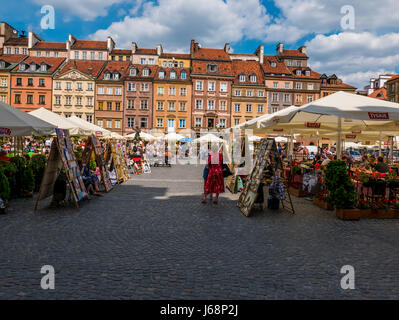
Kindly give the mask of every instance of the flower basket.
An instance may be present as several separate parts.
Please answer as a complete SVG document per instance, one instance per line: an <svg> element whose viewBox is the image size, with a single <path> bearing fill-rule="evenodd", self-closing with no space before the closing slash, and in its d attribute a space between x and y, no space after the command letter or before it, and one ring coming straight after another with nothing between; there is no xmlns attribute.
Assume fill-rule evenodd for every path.
<svg viewBox="0 0 399 320"><path fill-rule="evenodd" d="M313 203L317 206L326 210L333 210L334 208L333 206L324 200L320 199L316 197L313 197Z"/></svg>
<svg viewBox="0 0 399 320"><path fill-rule="evenodd" d="M364 213L371 213L371 210L365 209L366 210L356 209L336 209L336 215L339 219L344 220L359 220Z"/></svg>

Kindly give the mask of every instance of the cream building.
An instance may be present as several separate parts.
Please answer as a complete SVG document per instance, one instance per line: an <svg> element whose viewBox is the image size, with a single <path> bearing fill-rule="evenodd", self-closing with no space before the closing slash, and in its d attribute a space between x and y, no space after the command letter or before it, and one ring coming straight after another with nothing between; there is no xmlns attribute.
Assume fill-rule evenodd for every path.
<svg viewBox="0 0 399 320"><path fill-rule="evenodd" d="M62 70L53 77L53 86L52 111L67 118L72 116L76 116L92 123L94 122L95 90L95 81L97 77L103 69L106 62L104 61L78 61L69 61Z"/></svg>

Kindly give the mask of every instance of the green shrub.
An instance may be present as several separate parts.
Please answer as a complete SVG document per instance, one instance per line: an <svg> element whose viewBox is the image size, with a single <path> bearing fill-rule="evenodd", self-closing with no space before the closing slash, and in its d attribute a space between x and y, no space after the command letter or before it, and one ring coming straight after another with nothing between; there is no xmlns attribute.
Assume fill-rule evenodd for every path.
<svg viewBox="0 0 399 320"><path fill-rule="evenodd" d="M17 170L15 174L15 190L12 189L12 192L15 197L19 197L23 196L23 181L22 183L25 168L26 164L26 159L20 156L15 156L11 158L10 157L10 162L14 164L16 166Z"/></svg>
<svg viewBox="0 0 399 320"><path fill-rule="evenodd" d="M42 155L36 155L32 157L31 162L33 172L35 181L35 186L34 191L39 191L42 179L43 179L45 169L46 165L46 156Z"/></svg>
<svg viewBox="0 0 399 320"><path fill-rule="evenodd" d="M2 198L4 200L8 200L10 199L11 191L8 179L4 173L2 168L0 166L0 198Z"/></svg>
<svg viewBox="0 0 399 320"><path fill-rule="evenodd" d="M346 163L343 161L337 160L339 161L330 161L327 166L325 172L325 184L329 192L329 195L326 201L338 209L349 209L354 208L356 203L357 195L355 188L350 178L347 167Z"/></svg>
<svg viewBox="0 0 399 320"><path fill-rule="evenodd" d="M24 169L22 177L22 192L23 190L24 194L29 193L34 191L35 185L35 179L34 174L32 168L32 167L29 163Z"/></svg>
<svg viewBox="0 0 399 320"><path fill-rule="evenodd" d="M0 172L1 170L7 179L10 190L11 195L16 195L17 188L16 185L16 176L17 168L15 164L8 162L2 162L0 165Z"/></svg>

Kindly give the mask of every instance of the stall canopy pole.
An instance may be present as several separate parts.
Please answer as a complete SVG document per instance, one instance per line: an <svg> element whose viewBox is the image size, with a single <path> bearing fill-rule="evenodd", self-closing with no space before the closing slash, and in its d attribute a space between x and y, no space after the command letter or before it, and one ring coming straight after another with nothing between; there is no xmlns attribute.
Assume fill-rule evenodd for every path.
<svg viewBox="0 0 399 320"><path fill-rule="evenodd" d="M379 131L379 156L382 156L382 146L381 139L382 139L381 135L381 131Z"/></svg>
<svg viewBox="0 0 399 320"><path fill-rule="evenodd" d="M341 147L341 143L342 125L342 118L340 117L338 117L338 132L337 143L337 147L336 151L337 159L341 159L341 154L342 152Z"/></svg>

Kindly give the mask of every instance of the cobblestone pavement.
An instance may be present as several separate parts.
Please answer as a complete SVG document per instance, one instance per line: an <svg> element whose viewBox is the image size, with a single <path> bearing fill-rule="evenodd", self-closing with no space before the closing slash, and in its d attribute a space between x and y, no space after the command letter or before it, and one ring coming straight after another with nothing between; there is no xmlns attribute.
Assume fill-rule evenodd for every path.
<svg viewBox="0 0 399 320"><path fill-rule="evenodd" d="M273 212L265 210L249 218L243 216L236 206L237 196L226 192L218 205L200 203L202 187L202 167L188 165L170 168L153 168L152 174L133 176L129 182L119 186L102 198L83 203L80 210L69 208L49 210L44 202L38 212L33 212L33 199L12 201L7 215L0 217L0 299L218 299L344 299L399 298L399 220L364 220L356 222L339 221L333 213L319 209L306 200L293 197L297 213L293 215L283 211ZM354 266L356 273L356 289L347 291L340 289L341 267L347 264ZM56 271L55 290L43 291L40 286L42 265L53 265Z"/></svg>

